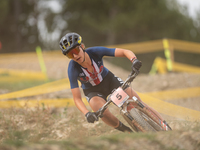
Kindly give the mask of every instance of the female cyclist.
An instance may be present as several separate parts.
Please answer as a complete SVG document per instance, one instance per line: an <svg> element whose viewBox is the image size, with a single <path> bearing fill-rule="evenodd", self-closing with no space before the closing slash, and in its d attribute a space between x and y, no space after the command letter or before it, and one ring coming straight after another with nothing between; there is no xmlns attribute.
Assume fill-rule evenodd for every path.
<svg viewBox="0 0 200 150"><path fill-rule="evenodd" d="M60 47L64 55L71 59L71 60L68 66L68 75L70 83L72 93L75 104L80 111L84 114L86 118L89 123L93 123L98 120L94 113L106 103L106 98L113 90L118 88L124 82L119 78L117 77L111 72L103 65L103 59L102 61L103 56L125 57L132 62L132 67L139 70L142 64L136 57L132 51L119 48L94 47L85 49L85 45L83 44L82 39L80 35L76 33L68 33L60 39ZM101 119L108 125L123 132L128 131L126 132L131 132L132 130L119 121L111 112L107 109L104 113L103 117ZM81 86L88 102L90 106L94 112L90 112L86 107L82 100L81 93L78 84L78 79L81 83ZM141 102L141 100L135 91L130 87L128 85L125 91L131 97L136 96ZM151 109L159 118L163 121L162 117L158 114L155 110Z"/></svg>

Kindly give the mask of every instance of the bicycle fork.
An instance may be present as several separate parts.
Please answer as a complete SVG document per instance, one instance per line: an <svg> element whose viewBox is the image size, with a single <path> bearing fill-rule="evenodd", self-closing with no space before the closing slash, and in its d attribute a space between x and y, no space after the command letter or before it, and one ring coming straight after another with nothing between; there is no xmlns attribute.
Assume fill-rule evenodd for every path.
<svg viewBox="0 0 200 150"><path fill-rule="evenodd" d="M135 132L140 132L138 131L146 132L141 125L136 122L138 121L134 121L136 120L128 113L132 108L135 108L135 106L131 104L131 102L135 102L131 99L130 99L126 101L123 106L120 112L122 113L122 115L124 118L129 124L133 129Z"/></svg>

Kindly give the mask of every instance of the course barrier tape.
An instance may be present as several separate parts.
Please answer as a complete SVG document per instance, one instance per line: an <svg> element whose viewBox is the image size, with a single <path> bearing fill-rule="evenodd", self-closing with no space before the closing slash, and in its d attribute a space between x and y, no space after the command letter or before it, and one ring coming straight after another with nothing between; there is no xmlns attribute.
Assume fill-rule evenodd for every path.
<svg viewBox="0 0 200 150"><path fill-rule="evenodd" d="M163 51L163 39L159 39L161 40L153 40L146 42L128 43L124 44L112 45L108 45L105 47L112 48L120 48L132 50L135 54L141 54L146 53L159 51ZM183 51L181 52L198 53L199 55L200 51L200 43L195 42L183 41L184 40L167 39L169 43L169 46L173 47L174 50ZM21 53L15 53L15 54L14 58L19 57L20 57L26 58L33 55L36 57L33 58L37 59L37 57L36 53L32 52L25 52ZM60 50L56 50L54 51L45 51L43 52L45 56L52 57L51 59L55 58L52 56L56 55L60 56ZM14 57L12 53L6 53L0 55L0 64L2 61L6 62L6 58Z"/></svg>
<svg viewBox="0 0 200 150"><path fill-rule="evenodd" d="M64 107L68 107L75 106L74 100L71 98L64 98L60 99L49 99L37 100L31 99L33 100L16 100L4 101L0 101L0 108L23 108L27 107L30 108L39 107L37 106L42 107L53 107L57 108ZM84 105L88 105L88 103L86 99L84 97L83 102L86 104Z"/></svg>
<svg viewBox="0 0 200 150"><path fill-rule="evenodd" d="M136 54L140 54L152 52L159 51L163 51L163 45L162 40L156 40L147 42L133 43L123 44L117 45L113 45L107 46L105 47L112 48L121 48L131 50Z"/></svg>
<svg viewBox="0 0 200 150"><path fill-rule="evenodd" d="M200 54L200 43L194 42L184 41L180 40L168 39L169 40L169 44L175 49L173 50L177 50L183 52L195 53Z"/></svg>
<svg viewBox="0 0 200 150"><path fill-rule="evenodd" d="M114 48L120 48L132 50L135 54L149 53L150 52L163 51L163 40L153 40L151 41L146 42L130 43L117 45L113 45L107 46L105 47ZM168 40L169 46L169 47L173 47L173 50L176 50L184 52L195 53L199 54L200 52L200 43L184 41L182 40L166 39L164 40Z"/></svg>
<svg viewBox="0 0 200 150"><path fill-rule="evenodd" d="M138 92L139 95L143 101L158 111L158 112L182 119L186 119L191 121L195 121L199 119L200 117L200 112L186 108L171 104L158 99L152 97L147 94L142 94ZM24 97L42 94L54 92L69 88L69 83L68 79L62 79L57 81L56 81L31 88L30 88L16 92L0 95L0 99L6 99L11 98ZM34 106L39 103L38 102L37 100L30 100L26 101L18 100L19 101L15 100L11 101L0 101L0 107L3 108L16 107L20 107L25 106L26 103L28 106L36 107ZM44 105L47 105L53 107L62 107L67 105L72 106L74 105L72 99L68 99L67 101L63 99L60 100L62 101L54 100L40 101L40 103L44 103ZM192 89L191 88L191 92L196 90ZM186 93L191 93L189 92L183 92ZM28 105L27 102L28 102L30 103Z"/></svg>
<svg viewBox="0 0 200 150"><path fill-rule="evenodd" d="M69 83L69 79L68 78L64 78L66 79L63 79L55 81L48 83L43 84L38 86L33 87L18 91L10 93L8 93L0 95L0 99L4 99L19 98L31 96L34 96L42 94L50 93L60 91L65 89L69 89L70 87Z"/></svg>
<svg viewBox="0 0 200 150"><path fill-rule="evenodd" d="M152 70L151 68L150 74L155 74L158 70L158 72L163 74L166 73L167 73L167 69L166 60L160 57L156 57L152 66ZM181 72L196 73L200 73L200 67L197 67L193 66L180 63L174 62L172 63L173 67L173 71L177 72Z"/></svg>
<svg viewBox="0 0 200 150"><path fill-rule="evenodd" d="M29 79L33 79L46 80L47 78L46 74L40 72L28 71L17 70L9 69L0 69L0 76L10 76L14 78L18 78L21 77L19 78Z"/></svg>
<svg viewBox="0 0 200 150"><path fill-rule="evenodd" d="M178 72L182 72L195 73L200 73L200 67L197 67L193 66L180 63L175 63L174 61L173 66L173 70Z"/></svg>
<svg viewBox="0 0 200 150"><path fill-rule="evenodd" d="M145 103L150 106L156 110L160 113L177 118L184 120L191 121L199 121L200 119L200 111L198 111L190 109L165 102L161 100L157 99L147 95L148 94L144 94L137 92L138 94ZM54 99L34 100L22 100L16 101L18 100L6 101L0 101L0 108L10 108L14 107L17 108L34 107L38 107L36 106L43 107L70 107L75 105L73 99L71 98L67 99ZM86 106L88 103L85 98L83 100Z"/></svg>
<svg viewBox="0 0 200 150"><path fill-rule="evenodd" d="M146 94L153 97L163 100L173 100L177 99L188 98L199 97L200 95L200 87L190 87L192 88L181 89L177 89L164 91L150 92L144 94Z"/></svg>
<svg viewBox="0 0 200 150"><path fill-rule="evenodd" d="M21 77L20 77L6 76L2 76L1 75L0 80L1 85L3 82L3 84L8 83L17 83L27 81L27 80L30 81L30 79L28 79ZM40 80L42 79L31 79L33 81Z"/></svg>
<svg viewBox="0 0 200 150"><path fill-rule="evenodd" d="M70 88L69 84L69 80L66 78L67 79L63 79L55 81L41 85L26 89L14 92L4 94L0 95L0 99L6 99L19 98L31 96L35 96L37 95L50 93L68 89ZM162 100L171 100L183 98L196 97L200 96L200 87L193 87L189 88L183 89L178 89L163 91L151 92L145 93L156 98L158 98ZM6 79L5 77L4 79ZM13 81L14 83L14 80Z"/></svg>

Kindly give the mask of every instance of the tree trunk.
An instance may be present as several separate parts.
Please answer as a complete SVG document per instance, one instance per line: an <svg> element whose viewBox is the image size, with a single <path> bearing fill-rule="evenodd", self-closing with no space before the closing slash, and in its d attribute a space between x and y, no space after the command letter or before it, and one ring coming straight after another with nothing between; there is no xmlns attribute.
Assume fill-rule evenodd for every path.
<svg viewBox="0 0 200 150"><path fill-rule="evenodd" d="M21 37L19 29L19 20L21 8L20 5L20 1L18 0L14 0L14 4L13 2L14 6L14 27L15 31L14 29L15 39L15 47L14 51L19 51L17 50L21 49Z"/></svg>
<svg viewBox="0 0 200 150"><path fill-rule="evenodd" d="M106 40L107 45L111 45L115 43L115 30L112 28L112 21L107 25L111 25L111 26L108 27L107 36L107 42ZM115 18L115 17L117 13L117 9L114 5L110 10L109 16L110 20L114 20L112 19Z"/></svg>

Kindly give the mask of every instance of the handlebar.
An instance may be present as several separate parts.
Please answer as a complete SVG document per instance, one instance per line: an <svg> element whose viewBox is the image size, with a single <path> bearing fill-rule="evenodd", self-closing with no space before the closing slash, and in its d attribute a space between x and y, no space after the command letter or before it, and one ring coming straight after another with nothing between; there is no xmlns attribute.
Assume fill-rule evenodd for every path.
<svg viewBox="0 0 200 150"><path fill-rule="evenodd" d="M125 81L121 86L122 90L123 88L123 91L127 84L128 86L135 78L139 73L139 70L136 70L134 67L131 73Z"/></svg>
<svg viewBox="0 0 200 150"><path fill-rule="evenodd" d="M139 70L137 70L133 68L132 72L131 73L125 81L121 86L122 89L125 90L123 89L127 86L125 85L130 85L130 84L135 78L139 73ZM103 114L106 109L111 102L112 102L110 98L110 96L108 96L107 101L99 110L95 112L95 114L97 117L98 119L99 117L102 118L103 116Z"/></svg>

